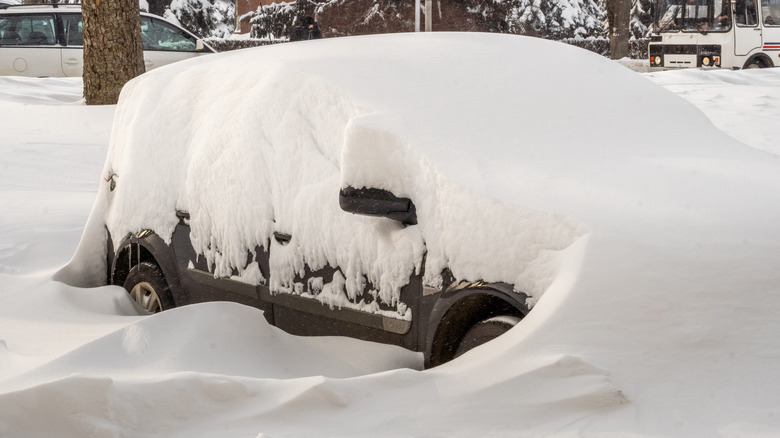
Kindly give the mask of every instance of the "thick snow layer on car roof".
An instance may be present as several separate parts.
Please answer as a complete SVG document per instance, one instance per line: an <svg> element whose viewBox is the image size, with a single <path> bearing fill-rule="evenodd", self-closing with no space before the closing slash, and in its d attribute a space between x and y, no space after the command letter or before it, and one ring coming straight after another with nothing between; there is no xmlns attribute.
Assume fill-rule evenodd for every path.
<svg viewBox="0 0 780 438"><path fill-rule="evenodd" d="M363 276L381 291L381 301L397 302L399 289L426 259L426 283L441 284L440 270L447 265L457 279L507 282L536 299L553 283L559 270L559 253L587 233L619 236L644 245L696 246L733 237L726 231L745 213L757 217L751 230L739 229L744 241L758 241L775 226L736 185L758 191L778 178L775 161L720 134L696 108L650 81L592 53L549 41L506 35L436 33L335 39L243 50L150 72L127 84L118 107L104 178L116 174L117 189L110 193L103 184L92 225L106 224L114 237L150 228L168 240L178 220L175 210L189 210L193 244L222 277L237 270L242 280L263 283L258 270L246 265L247 252L270 244L273 231L292 234L292 244L271 250L271 267L281 274L269 280L274 291L295 290L292 278L305 263L315 268L329 264L343 266L345 277L321 296L330 303L359 302ZM338 208L338 189L346 186L383 188L415 201L420 225L405 228L395 222L348 215ZM579 78L571 68L592 72Z"/></svg>

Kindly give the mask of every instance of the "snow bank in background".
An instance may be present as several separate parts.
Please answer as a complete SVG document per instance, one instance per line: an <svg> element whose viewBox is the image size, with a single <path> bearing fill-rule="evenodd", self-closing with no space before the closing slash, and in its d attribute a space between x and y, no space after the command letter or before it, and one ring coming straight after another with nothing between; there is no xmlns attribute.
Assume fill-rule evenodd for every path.
<svg viewBox="0 0 780 438"><path fill-rule="evenodd" d="M751 146L780 156L780 143L778 139L776 126L780 112L780 78L776 73L777 69L766 69L746 70L737 75L727 71L686 70L647 74L652 80L693 103L704 112L713 123L726 133ZM749 120L745 120L744 111L746 107L752 110L748 116ZM728 105L723 102L735 102Z"/></svg>
<svg viewBox="0 0 780 438"><path fill-rule="evenodd" d="M79 242L90 205L94 204L94 193L98 185L96 170L102 166L110 134L110 126L113 116L113 108L86 107L83 102L81 79L5 77L0 82L0 104L3 108L0 124L0 204L4 208L0 217L0 229L6 237L0 243L0 273L13 274L26 274L53 269L64 258L71 258L74 245Z"/></svg>
<svg viewBox="0 0 780 438"><path fill-rule="evenodd" d="M54 105L63 104L70 105L74 104L83 105L82 88L74 85L81 84L81 79L65 78L30 78L14 76L12 77L4 77L0 85L0 100L22 104L37 105ZM14 135L19 133L11 132L4 132L4 135ZM40 86L48 90L44 93L40 93ZM45 107L38 108L46 111Z"/></svg>

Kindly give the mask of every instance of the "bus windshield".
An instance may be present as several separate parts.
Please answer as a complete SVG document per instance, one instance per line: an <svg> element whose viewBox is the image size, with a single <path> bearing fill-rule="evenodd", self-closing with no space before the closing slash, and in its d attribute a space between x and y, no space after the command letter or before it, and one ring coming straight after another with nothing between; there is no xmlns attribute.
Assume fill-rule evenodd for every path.
<svg viewBox="0 0 780 438"><path fill-rule="evenodd" d="M684 31L693 32L711 32L728 31L732 26L731 20L730 5L728 0L654 0L654 23L653 29L655 33Z"/></svg>

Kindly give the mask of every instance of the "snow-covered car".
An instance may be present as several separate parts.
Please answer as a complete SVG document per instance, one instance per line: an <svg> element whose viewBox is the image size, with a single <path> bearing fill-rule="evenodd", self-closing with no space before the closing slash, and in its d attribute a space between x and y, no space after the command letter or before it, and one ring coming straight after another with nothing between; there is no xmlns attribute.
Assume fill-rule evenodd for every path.
<svg viewBox="0 0 780 438"><path fill-rule="evenodd" d="M280 45L220 54L150 72L128 83L121 95L98 197L75 260L62 275L71 283L121 285L149 312L209 300L232 300L261 308L269 322L289 332L304 335L342 335L395 344L424 353L427 366L438 365L510 329L531 331L552 319L562 300L576 299L582 310L606 304L623 289L648 299L660 290L686 294L692 284L675 273L677 266L695 263L715 278L724 265L717 249L735 237L756 242L777 226L744 192L775 196L778 190L763 183L777 171L763 153L746 147L720 132L695 107L641 76L601 56L563 44L518 36L465 33L431 33L356 37ZM752 218L750 230L740 226L744 214ZM696 287L713 283L696 273Z"/></svg>
<svg viewBox="0 0 780 438"><path fill-rule="evenodd" d="M9 7L0 10L0 75L40 77L81 77L83 72L83 35L81 9L79 5L26 5ZM195 35L180 27L157 16L141 12L141 28L145 63L147 71L164 65L214 52L214 50Z"/></svg>

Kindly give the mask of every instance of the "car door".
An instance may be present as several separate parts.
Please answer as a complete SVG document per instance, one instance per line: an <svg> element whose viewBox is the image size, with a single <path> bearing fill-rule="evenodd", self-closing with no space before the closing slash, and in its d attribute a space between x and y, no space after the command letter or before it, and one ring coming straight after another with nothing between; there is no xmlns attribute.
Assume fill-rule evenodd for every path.
<svg viewBox="0 0 780 438"><path fill-rule="evenodd" d="M61 50L62 58L62 69L66 77L81 77L83 73L83 26L81 14L61 14L64 39L65 44Z"/></svg>
<svg viewBox="0 0 780 438"><path fill-rule="evenodd" d="M175 62L192 58L212 51L207 48L203 48L197 37L182 29L172 24L151 16L141 15L141 28L144 51L144 58L147 71Z"/></svg>
<svg viewBox="0 0 780 438"><path fill-rule="evenodd" d="M417 301L422 292L422 272L419 266L420 253L413 243L419 236L418 231L389 219L357 216L339 209L338 188L332 179L318 180L312 173L301 177L300 189L295 189L297 196L277 200L275 204L275 230L270 247L270 290L262 290L261 298L274 304L274 323L287 332L299 335L337 335L399 345L411 349L417 348L416 332L412 328Z"/></svg>
<svg viewBox="0 0 780 438"><path fill-rule="evenodd" d="M61 47L58 43L56 36L54 14L37 13L33 14L8 14L0 17L0 74L35 77L59 77L63 75L61 64Z"/></svg>

